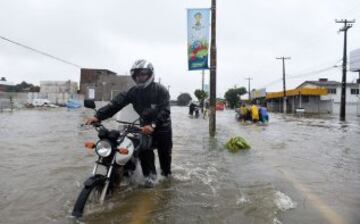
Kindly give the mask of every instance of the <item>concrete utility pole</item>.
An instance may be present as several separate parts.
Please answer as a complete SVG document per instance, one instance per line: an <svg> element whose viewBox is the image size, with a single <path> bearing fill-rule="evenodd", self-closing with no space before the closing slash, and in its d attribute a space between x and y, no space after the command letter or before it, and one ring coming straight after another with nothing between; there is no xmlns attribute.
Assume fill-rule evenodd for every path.
<svg viewBox="0 0 360 224"><path fill-rule="evenodd" d="M216 79L216 67L217 62L216 59L216 0L211 0L211 39L210 60L210 106L209 127L209 133L211 137L214 137L216 132Z"/></svg>
<svg viewBox="0 0 360 224"><path fill-rule="evenodd" d="M248 97L250 103L251 101L251 95L250 82L252 79L253 78L249 77L244 79L248 80Z"/></svg>
<svg viewBox="0 0 360 224"><path fill-rule="evenodd" d="M280 59L282 60L283 70L283 96L284 94L283 99L283 113L286 113L287 111L287 104L286 87L285 70L285 60L290 59L292 58L290 57L278 57L275 59Z"/></svg>
<svg viewBox="0 0 360 224"><path fill-rule="evenodd" d="M205 71L203 69L202 72L202 88L201 88L203 92L204 90L204 77L205 73L204 75Z"/></svg>
<svg viewBox="0 0 360 224"><path fill-rule="evenodd" d="M346 20L335 20L336 23L344 23L344 27L343 27L338 31L340 32L344 32L344 42L343 55L342 74L342 81L341 98L340 115L340 119L341 121L345 121L346 111L346 80L347 56L347 30L351 28L352 27L352 23L355 23L355 20L350 20L344 19Z"/></svg>
<svg viewBox="0 0 360 224"><path fill-rule="evenodd" d="M205 72L206 71L202 70L202 81L201 86L202 84L201 90L204 91L204 78ZM202 99L200 103L201 109L202 114L204 111L204 99Z"/></svg>

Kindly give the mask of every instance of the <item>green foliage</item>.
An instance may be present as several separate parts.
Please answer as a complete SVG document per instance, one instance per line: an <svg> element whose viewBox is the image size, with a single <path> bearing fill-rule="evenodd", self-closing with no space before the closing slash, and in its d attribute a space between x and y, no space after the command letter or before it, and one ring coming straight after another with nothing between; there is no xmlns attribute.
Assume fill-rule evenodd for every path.
<svg viewBox="0 0 360 224"><path fill-rule="evenodd" d="M233 88L228 90L225 94L225 98L229 103L230 108L232 108L239 107L240 97L240 96L246 94L244 93L248 93L247 92L245 87L242 87L238 88Z"/></svg>
<svg viewBox="0 0 360 224"><path fill-rule="evenodd" d="M245 139L239 136L238 137L234 137L230 138L230 140L225 144L225 148L226 148L231 152L236 152L243 149L250 149L251 147Z"/></svg>
<svg viewBox="0 0 360 224"><path fill-rule="evenodd" d="M194 94L197 98L199 102L207 98L208 96L207 92L204 91L199 89L196 89L194 92Z"/></svg>
<svg viewBox="0 0 360 224"><path fill-rule="evenodd" d="M225 105L226 101L226 100L221 98L216 98L216 102L224 103Z"/></svg>
<svg viewBox="0 0 360 224"><path fill-rule="evenodd" d="M180 106L187 106L192 99L192 98L189 93L184 93L180 94L177 98L177 105Z"/></svg>
<svg viewBox="0 0 360 224"><path fill-rule="evenodd" d="M32 84L28 83L24 81L19 84L18 84L14 87L11 88L16 92L38 92L40 91L40 87L39 86L35 86Z"/></svg>

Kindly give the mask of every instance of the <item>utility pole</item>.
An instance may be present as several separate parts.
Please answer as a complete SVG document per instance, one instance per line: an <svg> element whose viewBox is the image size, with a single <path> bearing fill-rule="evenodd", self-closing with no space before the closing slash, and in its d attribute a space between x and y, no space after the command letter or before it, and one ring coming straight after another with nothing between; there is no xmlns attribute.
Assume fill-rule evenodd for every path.
<svg viewBox="0 0 360 224"><path fill-rule="evenodd" d="M253 78L249 77L244 79L248 80L248 94L249 104L251 101L251 94L250 90L251 92L250 86L250 82L252 79Z"/></svg>
<svg viewBox="0 0 360 224"><path fill-rule="evenodd" d="M204 74L205 72L206 71L202 70L202 89L201 87L202 91L204 91Z"/></svg>
<svg viewBox="0 0 360 224"><path fill-rule="evenodd" d="M286 87L285 70L285 60L291 59L291 57L278 57L275 59L280 59L282 60L283 72L283 96L284 94L283 99L283 113L286 113L287 111L287 104Z"/></svg>
<svg viewBox="0 0 360 224"><path fill-rule="evenodd" d="M355 23L355 20L350 20L344 19L346 20L335 20L336 23L342 23L345 25L338 31L340 32L344 32L344 42L343 55L342 74L342 79L341 88L342 86L341 93L341 98L340 115L340 119L341 121L345 121L346 111L346 80L347 56L347 30L351 28L352 27L352 23Z"/></svg>
<svg viewBox="0 0 360 224"><path fill-rule="evenodd" d="M203 68L202 73L202 81L201 86L202 84L201 90L204 91L204 78L205 72ZM203 114L204 110L204 99L201 99L200 105L201 107L201 111Z"/></svg>
<svg viewBox="0 0 360 224"><path fill-rule="evenodd" d="M216 132L216 108L215 110L216 104L216 63L217 65L216 56L216 0L211 0L211 38L210 59L210 107L209 128L209 133L211 137L214 137Z"/></svg>

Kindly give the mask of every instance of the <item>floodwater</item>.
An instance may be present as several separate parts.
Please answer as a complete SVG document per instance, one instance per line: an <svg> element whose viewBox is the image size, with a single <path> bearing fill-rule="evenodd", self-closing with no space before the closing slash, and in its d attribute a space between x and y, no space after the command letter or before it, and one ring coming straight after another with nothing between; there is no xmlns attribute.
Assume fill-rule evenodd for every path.
<svg viewBox="0 0 360 224"><path fill-rule="evenodd" d="M338 117L310 117L284 116L280 114L270 114L270 125L264 126L251 124L245 125L235 121L233 111L217 112L217 137L213 139L208 137L208 119L192 119L187 116L187 108L172 107L174 141L173 156L173 176L169 179L160 179L157 185L151 189L141 187L141 177L118 190L113 197L102 207L89 213L79 223L215 223L289 224L299 223L360 224L360 117L348 117L348 122L339 122ZM0 223L77 223L70 216L72 207L84 181L91 172L96 156L87 152L83 146L83 142L97 138L94 130L79 127L86 116L92 113L85 109L68 111L62 107L46 110L26 110L0 113ZM250 150L230 153L222 146L232 136L242 136L253 146Z"/></svg>

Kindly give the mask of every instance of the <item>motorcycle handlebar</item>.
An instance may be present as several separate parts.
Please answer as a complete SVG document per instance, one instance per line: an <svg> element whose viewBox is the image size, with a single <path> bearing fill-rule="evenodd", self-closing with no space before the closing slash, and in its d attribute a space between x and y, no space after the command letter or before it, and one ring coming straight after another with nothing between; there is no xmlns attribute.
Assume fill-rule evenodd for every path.
<svg viewBox="0 0 360 224"><path fill-rule="evenodd" d="M116 122L126 125L125 132L130 133L141 133L140 123L134 123L140 119L137 119L133 122L128 122L124 121L116 120ZM100 122L96 122L89 125L91 125L98 131L103 128L107 129L101 124L101 120ZM79 126L82 127L83 127L87 125L87 124L84 123Z"/></svg>
<svg viewBox="0 0 360 224"><path fill-rule="evenodd" d="M135 120L134 122L130 122L124 121L116 120L116 122L123 124L136 126L140 126L140 123L134 123L139 119Z"/></svg>
<svg viewBox="0 0 360 224"><path fill-rule="evenodd" d="M130 126L126 128L126 132L131 133L140 133L142 129L139 127L134 126Z"/></svg>

